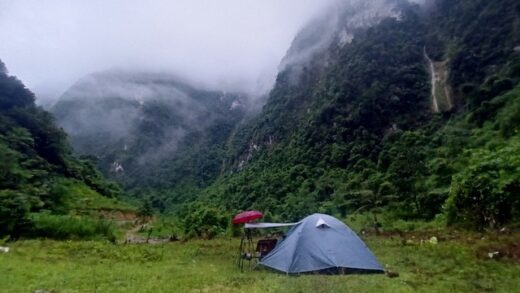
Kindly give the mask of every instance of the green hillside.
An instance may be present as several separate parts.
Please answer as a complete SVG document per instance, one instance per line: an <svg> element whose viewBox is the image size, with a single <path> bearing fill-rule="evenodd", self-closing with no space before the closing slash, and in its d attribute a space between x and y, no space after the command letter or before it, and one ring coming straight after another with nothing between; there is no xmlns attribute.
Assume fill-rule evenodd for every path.
<svg viewBox="0 0 520 293"><path fill-rule="evenodd" d="M0 237L10 236L15 237L36 235L41 236L53 236L46 233L53 233L47 229L40 229L43 219L56 219L77 213L80 210L114 209L133 210L131 206L122 203L117 199L121 194L120 186L105 180L89 161L77 159L73 156L64 132L55 126L54 119L50 114L34 104L34 95L16 78L8 75L5 65L0 62L0 162L0 232Z"/></svg>
<svg viewBox="0 0 520 293"><path fill-rule="evenodd" d="M402 5L402 15L397 19L386 19L371 28L357 30L351 43L341 46L334 42L325 50L316 54L305 66L289 66L278 75L277 82L262 113L234 138L238 151L234 156L235 170L204 191L200 197L229 211L252 208L266 211L275 218L292 221L315 211L341 215L370 211L396 219L415 220L431 220L437 217L451 224L460 224L474 228L495 227L519 220L520 150L518 129L520 125L520 51L520 5L514 1L450 1L444 0L428 11L413 5ZM436 114L431 111L430 83L424 50L437 61L448 60L449 82L452 88L455 107L450 111ZM298 81L291 80L295 70L299 70Z"/></svg>

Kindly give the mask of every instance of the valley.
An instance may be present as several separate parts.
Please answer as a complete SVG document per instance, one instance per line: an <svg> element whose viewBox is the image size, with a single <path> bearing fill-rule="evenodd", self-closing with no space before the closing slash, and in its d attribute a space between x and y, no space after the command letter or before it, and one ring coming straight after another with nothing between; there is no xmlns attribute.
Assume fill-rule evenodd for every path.
<svg viewBox="0 0 520 293"><path fill-rule="evenodd" d="M41 100L0 60L0 248L0 292L336 292L349 291L379 292L518 292L520 251L520 12L518 1L452 0L350 0L332 2L296 25L280 58L273 49L281 44L252 42L279 28L259 24L256 31L227 36L231 21L247 19L247 15L224 18L225 29L208 39L219 44L214 53L194 39L189 51L174 51L180 44L137 42L138 30L120 35L122 44L130 40L132 55L95 53L126 64L88 72L60 92L52 102ZM294 223L313 213L330 215L347 224L369 246L387 274L324 275L322 269L291 277L260 268L240 272L235 264L243 226L231 224L235 214L253 210L262 215L261 222ZM190 19L178 19L191 24L179 29L168 21L145 36L148 41L175 27L184 37L219 26L215 23L192 27ZM266 56L244 54L221 66L232 51L252 44L267 50ZM169 62L173 51L194 54L187 72L180 70L182 62ZM276 72L266 78L267 64L260 64L276 58ZM141 54L160 44L165 45L162 55ZM257 70L255 87L246 72ZM326 230L330 226L319 222L313 228ZM161 56L161 66L149 61ZM255 232L255 241L267 234ZM244 43L233 47L235 37ZM90 68L85 60L77 67ZM21 62L12 62L17 71ZM244 61L257 58L255 64Z"/></svg>

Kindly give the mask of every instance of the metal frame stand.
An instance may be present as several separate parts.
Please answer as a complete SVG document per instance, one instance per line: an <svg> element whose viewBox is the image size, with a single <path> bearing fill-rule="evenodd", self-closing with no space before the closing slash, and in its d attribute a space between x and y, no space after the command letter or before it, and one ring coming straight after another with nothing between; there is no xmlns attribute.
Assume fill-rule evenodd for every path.
<svg viewBox="0 0 520 293"><path fill-rule="evenodd" d="M238 257L237 260L237 266L241 269L239 270L243 271L244 265L244 261L246 260L250 262L250 268L252 265L251 261L256 257L255 253L255 249L253 243L252 235L252 231L249 229L245 229L244 227L244 233L241 239Z"/></svg>

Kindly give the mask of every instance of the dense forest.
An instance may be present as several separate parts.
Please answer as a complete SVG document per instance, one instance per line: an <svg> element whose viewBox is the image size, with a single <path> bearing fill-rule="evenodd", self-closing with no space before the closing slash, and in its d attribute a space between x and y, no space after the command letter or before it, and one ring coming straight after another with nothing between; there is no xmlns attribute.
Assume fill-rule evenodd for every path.
<svg viewBox="0 0 520 293"><path fill-rule="evenodd" d="M69 215L97 208L115 208L120 204L117 199L123 192L117 184L108 181L99 173L91 162L74 158L64 132L55 126L54 117L34 103L35 96L18 79L9 75L4 64L0 61L0 233L0 237L9 236L13 237L28 236L64 236L63 225L86 225L90 232L83 229L83 236L91 236L91 234L100 234L109 227L102 227L102 223L91 221L82 222L81 218L70 218Z"/></svg>
<svg viewBox="0 0 520 293"><path fill-rule="evenodd" d="M333 42L304 65L287 66L280 74L262 113L237 132L229 149L236 166L201 193L197 201L186 208L186 213L203 212L208 206L197 202L204 200L220 207L220 212L254 208L265 211L275 219L293 221L316 210L342 216L353 213L371 211L375 214L384 214L396 220L431 220L440 218L444 223L479 229L499 226L520 220L520 138L518 132L520 124L520 6L516 1L456 1L442 0L427 9L401 3L402 14L397 18L387 18L371 28L355 30L351 43L344 45ZM449 89L453 105L450 109L435 114L431 107L431 85L425 53L437 61L447 63Z"/></svg>

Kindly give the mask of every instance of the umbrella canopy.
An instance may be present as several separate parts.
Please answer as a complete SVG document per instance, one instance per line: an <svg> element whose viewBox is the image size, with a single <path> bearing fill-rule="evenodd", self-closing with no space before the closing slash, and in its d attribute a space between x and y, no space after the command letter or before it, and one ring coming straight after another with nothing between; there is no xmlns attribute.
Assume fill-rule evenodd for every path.
<svg viewBox="0 0 520 293"><path fill-rule="evenodd" d="M236 224L247 223L256 219L262 218L263 216L263 214L261 212L254 210L250 211L248 211L242 212L236 215L235 216L232 221L233 224Z"/></svg>

